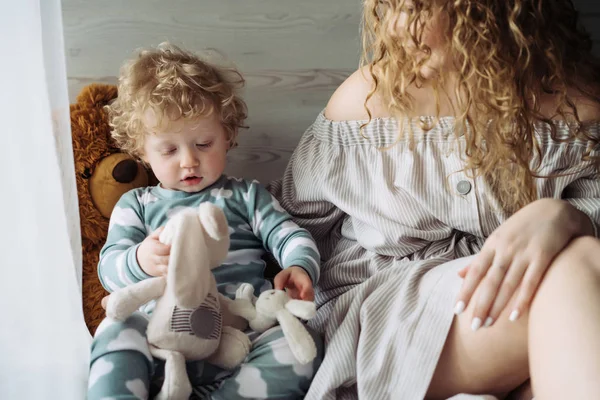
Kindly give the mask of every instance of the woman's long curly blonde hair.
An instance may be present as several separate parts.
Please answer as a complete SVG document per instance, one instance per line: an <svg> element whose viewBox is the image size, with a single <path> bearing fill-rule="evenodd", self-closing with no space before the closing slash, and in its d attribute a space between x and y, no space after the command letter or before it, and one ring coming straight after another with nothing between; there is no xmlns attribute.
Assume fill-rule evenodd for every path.
<svg viewBox="0 0 600 400"><path fill-rule="evenodd" d="M164 118L174 121L181 118L196 119L216 113L224 127L230 147L237 145L237 135L247 116L247 106L238 93L245 81L235 68L219 66L167 42L163 42L155 48L141 50L136 58L126 61L121 68L118 87L118 98L106 108L109 115L109 123L112 129L111 134L119 148L137 157L141 155L144 137L152 127L144 126L144 114L149 110L153 111L157 121L156 126L160 127Z"/></svg>
<svg viewBox="0 0 600 400"><path fill-rule="evenodd" d="M548 123L554 140L559 140L553 120L558 117L570 122L569 140L575 137L588 140L595 149L599 139L589 135L580 119L571 94L573 90L599 104L600 62L591 54L592 40L580 25L577 12L570 0L418 0L410 1L411 12L405 37L410 37L416 48L421 50L426 57L417 61L393 35L388 35L390 13L396 15L410 3L402 0L365 0L363 35L363 64L368 66L375 85L369 97L378 94L398 117L413 117L413 100L407 90L411 85L419 86L427 80L418 72L432 52L422 41L425 24L436 11L445 19L446 46L458 78L456 93L447 95L457 99L453 105L456 118L455 131L465 137L464 153L465 169L486 178L507 210L514 211L537 198L534 182L537 166L532 166L531 161L539 149L534 133L535 124ZM541 114L540 98L546 95L556 96L559 105L556 114L552 119ZM443 70L432 81L439 111L439 91L444 79Z"/></svg>

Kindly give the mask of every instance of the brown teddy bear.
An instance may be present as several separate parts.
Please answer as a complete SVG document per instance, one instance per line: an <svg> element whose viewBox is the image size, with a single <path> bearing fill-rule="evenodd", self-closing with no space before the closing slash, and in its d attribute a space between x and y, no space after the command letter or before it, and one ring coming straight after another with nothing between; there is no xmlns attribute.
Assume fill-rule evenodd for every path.
<svg viewBox="0 0 600 400"><path fill-rule="evenodd" d="M110 85L93 84L83 88L75 104L70 105L70 115L81 228L83 259L83 308L86 324L92 335L105 314L100 302L107 293L100 283L97 272L99 253L106 240L110 215L121 195L132 189L156 183L155 178L141 163L116 148L110 134L107 114L103 107L117 97L117 87Z"/></svg>

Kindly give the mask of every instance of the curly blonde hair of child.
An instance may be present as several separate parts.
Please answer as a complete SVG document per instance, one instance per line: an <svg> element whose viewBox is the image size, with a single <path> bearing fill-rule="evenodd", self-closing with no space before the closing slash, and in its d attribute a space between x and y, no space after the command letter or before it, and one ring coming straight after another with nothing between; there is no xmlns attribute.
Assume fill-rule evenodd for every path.
<svg viewBox="0 0 600 400"><path fill-rule="evenodd" d="M458 76L458 86L452 97L458 99L454 105L456 135L464 135L464 171L485 177L506 209L513 212L537 198L534 182L539 165L531 165L531 160L541 152L534 133L536 124L547 123L555 140L587 139L591 149L597 149L598 137L592 137L579 117L572 94L574 90L595 103L600 103L600 62L592 55L592 41L581 25L571 0L416 0L412 1L394 0L385 1L365 0L363 24L363 49L362 64L366 65L375 83L369 98L378 93L395 116L414 118L413 99L407 91L408 86L424 84L425 78L420 74L421 66L428 60L431 50L422 41L425 24L436 11L443 18L447 50ZM410 6L409 18L405 34L425 56L422 60L410 55L396 39L387 33L390 15L396 15ZM551 118L542 115L540 97L553 94L559 100L556 115ZM443 70L429 80L434 90L437 110L444 80ZM557 135L556 118L568 121L569 138ZM583 158L597 162L587 151Z"/></svg>
<svg viewBox="0 0 600 400"><path fill-rule="evenodd" d="M206 117L214 113L218 115L226 133L230 148L237 145L237 135L247 116L247 106L238 93L244 84L244 79L235 68L220 66L165 41L155 48L141 50L136 57L125 62L120 71L117 99L106 107L109 115L109 122L112 129L111 134L119 148L137 157L141 155L144 136L150 127L144 126L143 117L148 110L152 111L157 120L156 126L161 126L165 118L172 122L182 118L191 119Z"/></svg>

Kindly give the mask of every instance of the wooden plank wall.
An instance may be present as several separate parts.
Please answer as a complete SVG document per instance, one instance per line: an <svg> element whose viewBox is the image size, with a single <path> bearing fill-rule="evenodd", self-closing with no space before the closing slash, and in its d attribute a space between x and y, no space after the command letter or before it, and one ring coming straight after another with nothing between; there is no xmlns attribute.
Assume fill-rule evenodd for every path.
<svg viewBox="0 0 600 400"><path fill-rule="evenodd" d="M249 108L249 130L241 132L239 147L231 152L227 172L233 175L258 179L264 182L280 177L294 148L303 132L313 121L337 86L359 65L359 25L362 0L100 0L62 0L70 100L73 100L84 85L94 82L115 83L120 65L137 48L155 45L166 40L193 50L215 49L234 61L248 80L245 95ZM600 43L600 0L574 0L582 14L582 19L596 40Z"/></svg>
<svg viewBox="0 0 600 400"><path fill-rule="evenodd" d="M259 179L262 183L281 176L289 158L302 133L313 121L337 86L359 65L359 22L361 10L360 0L175 0L169 1L127 0L63 0L63 14L70 99L74 99L83 86L91 82L106 82L115 83L120 65L136 48L154 45L166 40L193 50L216 49L235 62L247 79L245 96L249 109L248 129L240 134L240 146L231 152L227 172L233 175Z"/></svg>

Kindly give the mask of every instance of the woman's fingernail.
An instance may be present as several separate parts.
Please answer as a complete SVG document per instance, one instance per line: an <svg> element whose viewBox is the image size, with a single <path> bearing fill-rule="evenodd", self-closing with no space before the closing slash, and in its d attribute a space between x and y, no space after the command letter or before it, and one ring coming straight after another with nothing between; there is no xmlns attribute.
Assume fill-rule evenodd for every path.
<svg viewBox="0 0 600 400"><path fill-rule="evenodd" d="M488 317L485 322L484 324L484 328L485 326L486 328L492 325L494 321L495 320L491 317Z"/></svg>
<svg viewBox="0 0 600 400"><path fill-rule="evenodd" d="M519 310L515 310L510 314L509 319L512 322L516 321L519 317L520 313Z"/></svg>
<svg viewBox="0 0 600 400"><path fill-rule="evenodd" d="M465 308L465 304L463 301L459 301L456 305L454 309L454 313L457 315L458 315L463 312Z"/></svg>
<svg viewBox="0 0 600 400"><path fill-rule="evenodd" d="M476 317L477 318L474 318L471 325L471 329L474 331L476 331L481 327L482 321L480 318Z"/></svg>

